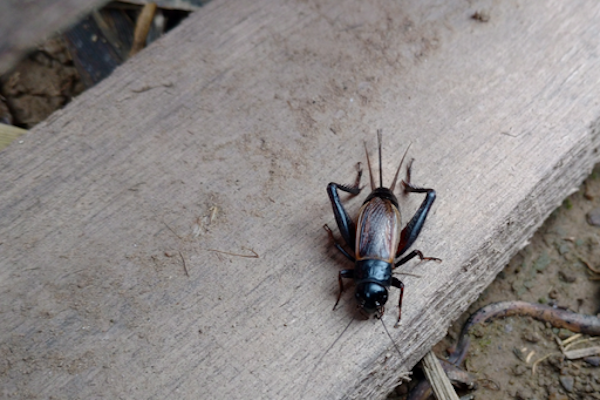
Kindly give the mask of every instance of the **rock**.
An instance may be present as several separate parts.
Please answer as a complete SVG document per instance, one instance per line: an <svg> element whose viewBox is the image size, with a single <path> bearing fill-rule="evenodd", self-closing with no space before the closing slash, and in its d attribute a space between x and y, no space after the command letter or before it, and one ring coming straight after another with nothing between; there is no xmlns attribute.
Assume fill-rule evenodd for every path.
<svg viewBox="0 0 600 400"><path fill-rule="evenodd" d="M516 364L518 365L513 366L512 371L513 375L518 376L522 375L527 372L527 368L520 364Z"/></svg>
<svg viewBox="0 0 600 400"><path fill-rule="evenodd" d="M528 388L522 388L518 389L514 396L516 400L528 400L532 399L534 395L533 394L532 390Z"/></svg>
<svg viewBox="0 0 600 400"><path fill-rule="evenodd" d="M558 273L560 279L565 282L568 283L572 283L576 281L577 279L576 275L575 275L570 271L568 271L560 270Z"/></svg>
<svg viewBox="0 0 600 400"><path fill-rule="evenodd" d="M587 213L586 217L588 224L592 225L593 226L599 226L600 228L600 208L596 208Z"/></svg>
<svg viewBox="0 0 600 400"><path fill-rule="evenodd" d="M530 330L525 330L522 335L522 339L528 342L532 343L536 343L540 341L541 339L539 335L537 333Z"/></svg>
<svg viewBox="0 0 600 400"><path fill-rule="evenodd" d="M583 359L585 362L592 366L596 367L600 366L600 357L598 356L591 356Z"/></svg>
<svg viewBox="0 0 600 400"><path fill-rule="evenodd" d="M559 331L557 336L562 340L564 340L574 335L574 333L567 329L561 328Z"/></svg>
<svg viewBox="0 0 600 400"><path fill-rule="evenodd" d="M549 395L547 399L550 400L568 400L568 396L566 396L566 395L554 392Z"/></svg>
<svg viewBox="0 0 600 400"><path fill-rule="evenodd" d="M564 376L560 376L559 379L561 385L567 392L571 392L573 391L574 383L574 379L571 375L568 375Z"/></svg>

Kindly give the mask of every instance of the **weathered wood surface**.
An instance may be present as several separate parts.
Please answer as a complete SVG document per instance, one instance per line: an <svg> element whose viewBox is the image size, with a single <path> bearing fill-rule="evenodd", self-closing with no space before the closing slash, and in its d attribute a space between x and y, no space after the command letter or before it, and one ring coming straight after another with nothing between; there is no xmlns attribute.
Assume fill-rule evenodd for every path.
<svg viewBox="0 0 600 400"><path fill-rule="evenodd" d="M560 201L577 187L598 159L599 24L600 4L594 1L496 3L339 1L214 1L102 82L1 153L0 198L0 309L0 385L4 396L79 398L281 398L330 399L383 397L439 338L453 319L471 303ZM402 327L390 331L403 353L396 354L378 320L353 321L354 303L349 289L336 312L331 311L337 292L337 271L350 265L334 250L321 226L335 224L324 188L329 181L352 182L357 161L364 161L363 139L374 152L376 128L384 129L384 179L388 181L409 141L415 162L413 182L438 189L438 200L415 247L444 262L405 266L422 277L406 277ZM405 221L414 212L422 196L401 197ZM396 314L394 289L384 322L391 328ZM208 249L248 254L252 248L261 258L245 258L212 252ZM491 19L485 23L469 18L477 10L488 10ZM346 202L352 213L359 208L363 195Z"/></svg>
<svg viewBox="0 0 600 400"><path fill-rule="evenodd" d="M5 0L0 2L0 74L4 73L11 68L14 64L27 50L41 42L46 37L66 28L78 18L107 1L103 0L80 1L76 0Z"/></svg>

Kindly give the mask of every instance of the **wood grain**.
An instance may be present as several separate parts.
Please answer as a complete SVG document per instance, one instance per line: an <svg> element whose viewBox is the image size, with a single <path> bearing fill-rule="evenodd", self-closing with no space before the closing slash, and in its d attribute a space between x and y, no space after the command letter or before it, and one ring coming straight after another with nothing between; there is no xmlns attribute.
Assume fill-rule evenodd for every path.
<svg viewBox="0 0 600 400"><path fill-rule="evenodd" d="M473 301L557 205L580 184L598 158L599 4L595 2L437 2L215 0L69 105L2 152L0 159L0 304L3 320L0 329L0 386L6 395L40 397L295 399L383 398L444 333L451 321ZM331 310L337 294L337 272L351 265L332 247L321 225L335 225L325 190L328 181L353 182L356 162L364 160L363 140L374 155L376 128L384 131L384 182L388 182L409 142L415 183L436 189L439 197L415 247L444 261L402 267L422 277L406 276L402 326L389 330L403 354L397 354L378 320L359 320L349 289L335 312ZM399 197L405 222L413 214L423 197L414 195ZM396 316L392 301L383 320L391 329ZM366 193L346 202L354 216ZM470 18L479 9L490 13L486 23ZM260 258L239 257L254 250Z"/></svg>

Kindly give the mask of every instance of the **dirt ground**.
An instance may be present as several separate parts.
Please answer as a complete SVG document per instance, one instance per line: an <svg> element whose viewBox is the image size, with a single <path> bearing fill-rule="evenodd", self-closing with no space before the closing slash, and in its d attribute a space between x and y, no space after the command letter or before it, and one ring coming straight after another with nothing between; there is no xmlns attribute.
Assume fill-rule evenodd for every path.
<svg viewBox="0 0 600 400"><path fill-rule="evenodd" d="M499 301L518 300L553 305L586 314L597 314L600 310L600 276L590 269L600 270L600 226L594 226L587 220L594 215L600 220L600 165L597 165L592 174L576 193L567 198L559 208L555 210L531 240L529 245L518 253L492 283L450 329L448 336L433 349L440 358L445 358L447 349L455 343L463 324L471 314L485 305ZM476 326L472 331L472 342L464 367L479 379L478 390L469 392L473 399L561 400L572 399L585 400L600 399L600 357L591 357L586 360L567 361L563 358L555 338L566 339L574 334L566 330L555 328L526 317L511 317L484 325ZM401 386L388 399L404 399L406 388ZM539 362L533 374L533 366L539 359L545 359ZM414 376L418 377L422 374L415 369Z"/></svg>
<svg viewBox="0 0 600 400"><path fill-rule="evenodd" d="M598 276L588 268L600 269L600 227L589 224L587 216L595 210L600 221L600 166L599 165L578 192L569 197L550 217L535 235L528 246L518 253L472 306L451 328L447 337L434 348L439 357L446 356L446 349L455 342L462 325L471 313L489 303L507 300L521 300L560 306L580 313L595 314L599 312L600 296ZM500 399L537 400L600 399L600 358L592 358L585 361L566 361L557 354L559 350L555 337L565 339L573 334L527 318L513 317L474 328L472 344L464 367L477 376L479 389L470 393L471 398L495 400ZM5 122L10 117L15 125L30 128L64 105L83 89L69 56L60 40L52 39L23 61L12 73L0 78L0 93L6 100L11 116L0 115ZM389 399L405 399L408 385L403 385L390 395ZM535 361L550 356L538 364L534 375L532 370ZM421 374L416 369L413 376L417 377Z"/></svg>
<svg viewBox="0 0 600 400"><path fill-rule="evenodd" d="M0 101L5 101L11 116L0 115L0 121L9 122L16 126L29 129L45 119L53 112L66 104L75 96L85 90L62 39L54 38L47 41L22 61L12 72L0 77Z"/></svg>

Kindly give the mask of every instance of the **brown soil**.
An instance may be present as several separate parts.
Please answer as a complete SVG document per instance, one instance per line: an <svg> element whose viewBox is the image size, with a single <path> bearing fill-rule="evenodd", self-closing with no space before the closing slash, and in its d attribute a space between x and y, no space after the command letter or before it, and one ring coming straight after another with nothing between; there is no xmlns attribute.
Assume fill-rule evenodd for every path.
<svg viewBox="0 0 600 400"><path fill-rule="evenodd" d="M600 276L590 269L600 270L600 227L591 225L586 217L593 210L600 210L600 165L597 165L593 173L581 187L579 191L570 196L548 219L532 238L530 244L518 253L492 283L450 329L448 336L433 349L440 358L445 358L447 349L455 343L462 326L469 316L481 307L498 301L517 300L553 305L586 314L597 314L600 309ZM472 398L495 400L506 399L533 400L600 399L600 357L592 357L586 361L581 360L569 361L562 356L556 340L569 338L573 333L524 317L512 317L476 327L471 332L472 343L464 367L479 379L478 390L471 392ZM400 387L388 398L403 399L406 388ZM532 367L541 358L535 369L535 374ZM592 341L587 346L600 344ZM413 375L420 376L418 369Z"/></svg>
<svg viewBox="0 0 600 400"><path fill-rule="evenodd" d="M45 119L54 111L61 108L84 89L74 65L62 39L54 38L46 42L22 61L12 72L0 77L0 94L5 100L11 115L5 122L10 122L11 116L13 125L29 129ZM0 115L4 119L4 115Z"/></svg>

